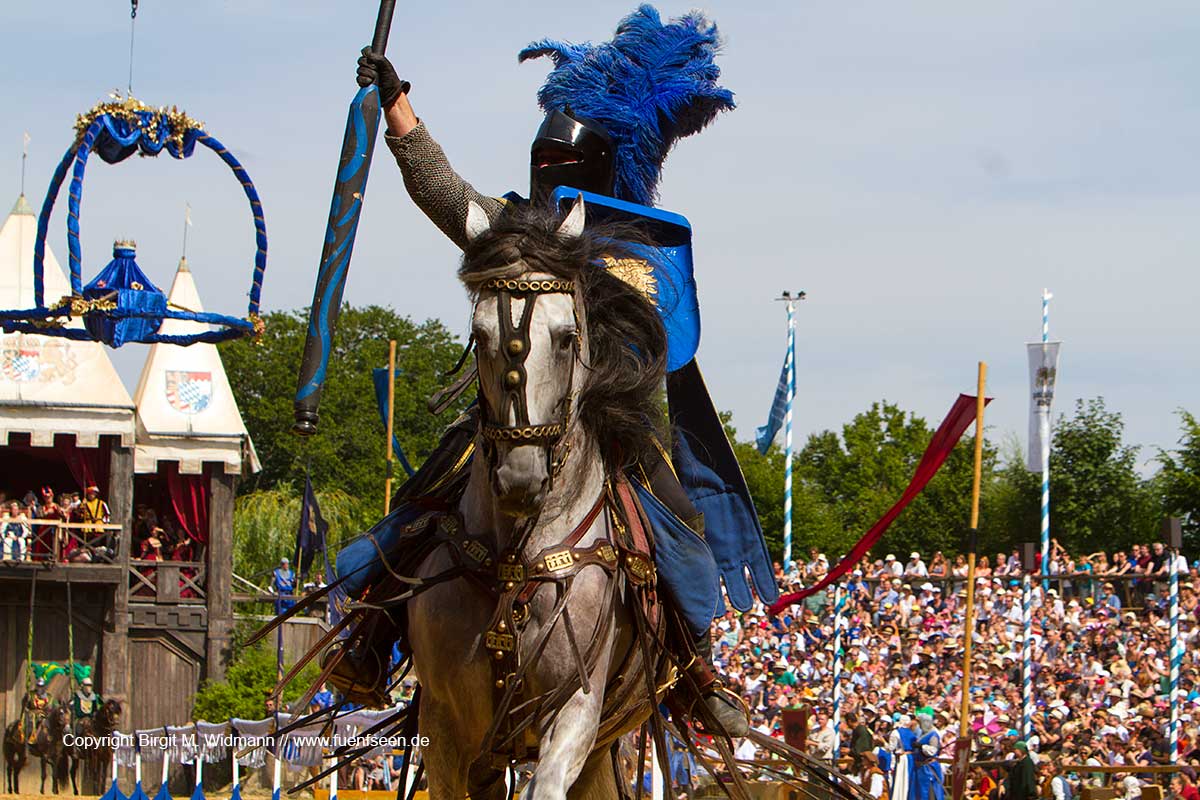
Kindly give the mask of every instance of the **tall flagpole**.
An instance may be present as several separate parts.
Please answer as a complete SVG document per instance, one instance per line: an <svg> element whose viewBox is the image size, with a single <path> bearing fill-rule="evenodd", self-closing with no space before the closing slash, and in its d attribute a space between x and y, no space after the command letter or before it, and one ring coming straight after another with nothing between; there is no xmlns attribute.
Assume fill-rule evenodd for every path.
<svg viewBox="0 0 1200 800"><path fill-rule="evenodd" d="M787 302L787 383L785 428L784 516L783 547L783 565L785 572L790 569L792 558L792 449L793 443L792 432L795 385L794 303L790 298Z"/></svg>
<svg viewBox="0 0 1200 800"><path fill-rule="evenodd" d="M1043 592L1050 588L1048 583L1050 550L1050 485L1049 481L1051 396L1049 391L1043 391L1042 396L1038 401L1039 411L1039 426L1041 442L1041 473L1042 477L1041 496L1041 570L1043 578ZM1049 302L1053 295L1044 287L1042 297L1042 350L1044 363L1049 342L1048 331Z"/></svg>
<svg viewBox="0 0 1200 800"><path fill-rule="evenodd" d="M982 476L982 453L984 422L986 373L987 369L985 362L979 362L977 384L973 481L967 547L968 568L963 650L963 671L961 685L960 716L958 737L955 746L952 787L952 800L962 800L970 754L970 693L972 654L975 618L975 574L979 512L979 504Z"/></svg>
<svg viewBox="0 0 1200 800"><path fill-rule="evenodd" d="M841 746L841 707L843 691L842 687L843 653L843 627L845 627L845 607L847 600L847 593L845 588L839 584L835 591L835 602L834 621L835 627L833 645L833 660L832 724L833 730L833 765L836 769Z"/></svg>
<svg viewBox="0 0 1200 800"><path fill-rule="evenodd" d="M1179 601L1178 584L1179 572L1177 563L1179 551L1171 547L1168 551L1169 567L1169 645L1168 649L1169 667L1169 734L1170 764L1175 765L1179 763L1180 750L1179 741L1179 722L1180 669L1182 662L1183 654L1179 641Z"/></svg>
<svg viewBox="0 0 1200 800"><path fill-rule="evenodd" d="M787 311L787 349L785 359L786 376L785 437L784 453L785 457L783 527L783 568L786 573L790 569L792 560L792 449L793 443L792 434L793 404L795 393L795 336L794 309L796 301L805 299L806 293L802 291L793 296L789 291L784 291L777 300L785 302Z"/></svg>
<svg viewBox="0 0 1200 800"><path fill-rule="evenodd" d="M181 262L186 263L186 257L188 230L192 224L190 203L185 203L185 216L182 239Z"/></svg>
<svg viewBox="0 0 1200 800"><path fill-rule="evenodd" d="M21 167L21 180L20 195L24 197L25 191L25 186L26 168L28 152L28 148L31 138L28 132L23 132L23 147Z"/></svg>
<svg viewBox="0 0 1200 800"><path fill-rule="evenodd" d="M1032 580L1027 568L1022 575L1022 709L1022 735L1027 741L1033 734L1032 724L1033 716L1032 643Z"/></svg>

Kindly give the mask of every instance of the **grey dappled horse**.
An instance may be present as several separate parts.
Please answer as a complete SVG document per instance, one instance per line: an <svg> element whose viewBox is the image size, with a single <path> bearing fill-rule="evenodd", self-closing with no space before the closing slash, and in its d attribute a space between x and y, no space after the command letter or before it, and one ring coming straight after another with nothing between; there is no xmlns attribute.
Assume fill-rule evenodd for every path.
<svg viewBox="0 0 1200 800"><path fill-rule="evenodd" d="M460 274L474 301L472 324L478 374L481 424L468 484L458 508L463 530L488 542L490 552L535 572L571 563L571 553L535 558L571 536L576 554L591 548L602 555L620 523L607 505L615 476L652 444L646 415L653 415L665 362L665 333L650 301L594 264L613 247L585 232L582 197L562 222L532 224L501 220L492 228L482 210L472 205L467 220L468 245ZM630 578L623 569L606 569L600 558L576 571L569 583L544 582L509 615L497 613L497 598L464 577L440 583L410 599L407 610L413 660L421 682L420 731L430 742L423 750L431 800L504 797L503 757L489 757L505 730L495 719L531 699L556 697L515 738L538 759L523 798L617 798L613 744L619 734L642 724L652 709L637 641ZM493 664L508 657L503 638L520 626L512 662L525 670L507 705L505 678ZM605 707L606 689L619 670L628 696L620 723L602 730L612 715ZM440 546L422 563L417 577L430 578L455 565L451 547Z"/></svg>

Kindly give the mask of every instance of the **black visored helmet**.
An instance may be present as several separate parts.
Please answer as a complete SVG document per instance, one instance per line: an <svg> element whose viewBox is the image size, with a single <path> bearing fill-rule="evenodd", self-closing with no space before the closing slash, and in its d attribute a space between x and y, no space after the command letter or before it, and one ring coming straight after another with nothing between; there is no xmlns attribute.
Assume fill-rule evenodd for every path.
<svg viewBox="0 0 1200 800"><path fill-rule="evenodd" d="M551 192L558 186L566 186L611 196L614 184L613 144L605 128L595 121L574 117L567 108L566 111L552 111L547 114L535 137L531 150L530 200L537 205L547 202Z"/></svg>

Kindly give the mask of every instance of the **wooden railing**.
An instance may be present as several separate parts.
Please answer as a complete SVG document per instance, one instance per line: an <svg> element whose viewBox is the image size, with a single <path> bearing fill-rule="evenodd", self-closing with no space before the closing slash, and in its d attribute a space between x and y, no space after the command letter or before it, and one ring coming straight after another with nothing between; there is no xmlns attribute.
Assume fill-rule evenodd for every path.
<svg viewBox="0 0 1200 800"><path fill-rule="evenodd" d="M122 525L91 522L68 522L56 519L0 519L0 529L15 522L30 527L26 548L26 561L41 563L53 562L65 564L76 563L116 563L117 536L123 529Z"/></svg>
<svg viewBox="0 0 1200 800"><path fill-rule="evenodd" d="M206 586L206 565L202 562L166 561L131 559L129 563L129 593L132 601L147 600L163 603L185 603L190 602L203 603L207 597Z"/></svg>

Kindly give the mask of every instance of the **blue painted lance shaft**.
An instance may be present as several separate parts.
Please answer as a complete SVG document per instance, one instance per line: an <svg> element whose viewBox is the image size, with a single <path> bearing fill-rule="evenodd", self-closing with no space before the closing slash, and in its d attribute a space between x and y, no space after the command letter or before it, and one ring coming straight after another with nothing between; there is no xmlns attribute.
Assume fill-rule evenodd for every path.
<svg viewBox="0 0 1200 800"><path fill-rule="evenodd" d="M309 436L316 432L320 399L332 350L334 334L350 263L381 114L378 87L371 85L360 89L350 105L348 117L311 309L307 334L294 404L294 432ZM381 55L385 52L396 0L381 0L371 51Z"/></svg>

